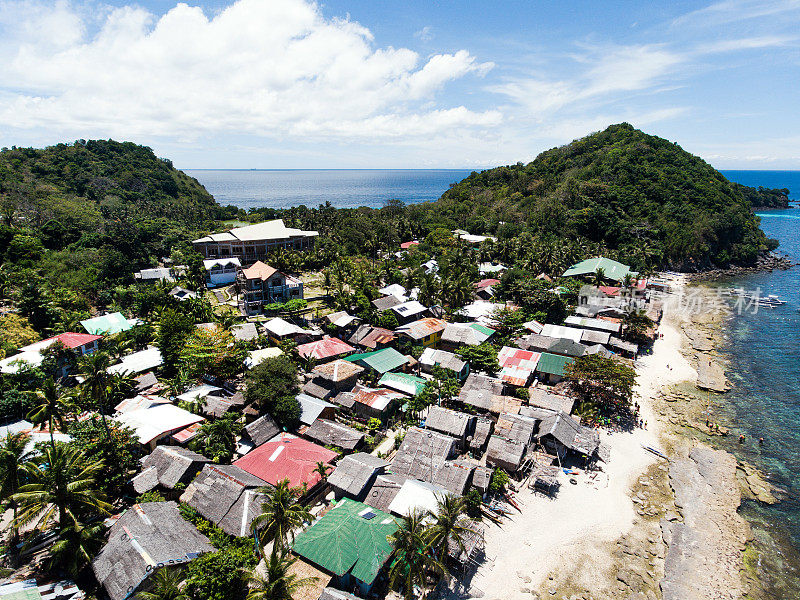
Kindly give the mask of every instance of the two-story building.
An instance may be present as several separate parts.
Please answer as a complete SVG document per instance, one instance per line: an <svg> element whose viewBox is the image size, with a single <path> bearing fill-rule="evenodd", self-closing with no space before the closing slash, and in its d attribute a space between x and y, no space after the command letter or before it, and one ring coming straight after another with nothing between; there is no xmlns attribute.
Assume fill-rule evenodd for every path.
<svg viewBox="0 0 800 600"><path fill-rule="evenodd" d="M259 260L247 268L240 268L237 275L240 292L240 305L248 315L257 314L261 312L263 304L282 303L294 299L300 299L304 298L303 283L299 279L285 274Z"/></svg>
<svg viewBox="0 0 800 600"><path fill-rule="evenodd" d="M229 258L213 259L207 259L203 261L205 269L207 273L207 284L211 287L215 287L229 285L235 282L237 278L237 274L242 265L239 259L234 256Z"/></svg>
<svg viewBox="0 0 800 600"><path fill-rule="evenodd" d="M261 260L265 260L270 253L280 250L305 250L313 247L314 240L318 235L318 231L305 231L285 226L283 220L278 219L232 229L226 232L211 234L193 241L193 247L207 259L229 258L233 257L238 258L243 265L249 265Z"/></svg>

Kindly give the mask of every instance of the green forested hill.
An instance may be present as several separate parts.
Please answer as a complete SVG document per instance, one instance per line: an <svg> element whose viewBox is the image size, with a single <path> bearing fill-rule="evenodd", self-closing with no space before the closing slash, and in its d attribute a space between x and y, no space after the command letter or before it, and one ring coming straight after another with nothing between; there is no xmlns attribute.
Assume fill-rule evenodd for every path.
<svg viewBox="0 0 800 600"><path fill-rule="evenodd" d="M115 283L130 281L135 270L156 264L158 257L167 256L201 229L211 227L221 211L213 198L197 181L174 168L170 161L158 158L151 149L134 143L105 140L79 141L72 144L60 144L42 149L14 148L0 150L0 268L13 282L31 281L54 288L69 288L91 298Z"/></svg>
<svg viewBox="0 0 800 600"><path fill-rule="evenodd" d="M752 213L752 205L771 205L780 199L780 191L749 188L732 183L703 160L685 151L677 144L644 133L627 124L618 124L561 147L544 152L531 163L500 167L471 175L443 194L442 198L429 206L429 220L457 222L471 230L528 230L534 237L555 239L569 245L580 244L603 250L639 265L697 268L752 263L768 243L759 227L759 219Z"/></svg>

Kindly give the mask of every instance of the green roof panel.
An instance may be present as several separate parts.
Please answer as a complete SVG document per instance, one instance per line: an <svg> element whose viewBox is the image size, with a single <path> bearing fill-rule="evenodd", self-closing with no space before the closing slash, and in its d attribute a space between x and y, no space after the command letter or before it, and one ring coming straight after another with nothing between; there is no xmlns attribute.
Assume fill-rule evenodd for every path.
<svg viewBox="0 0 800 600"><path fill-rule="evenodd" d="M587 259L572 266L564 272L563 277L588 275L595 273L600 269L602 269L606 278L617 281L622 281L626 275L636 276L638 274L632 271L628 266L613 260L602 257L594 257L596 258Z"/></svg>
<svg viewBox="0 0 800 600"><path fill-rule="evenodd" d="M114 334L131 329L135 323L127 319L119 312L104 315L81 321L81 324L88 333L94 335L107 335Z"/></svg>
<svg viewBox="0 0 800 600"><path fill-rule="evenodd" d="M422 392L425 386L426 380L419 377L403 373L385 373L378 383L381 386L387 387L398 390L411 395L416 395Z"/></svg>
<svg viewBox="0 0 800 600"><path fill-rule="evenodd" d="M564 376L566 365L571 364L574 359L570 357L556 355L551 353L543 352L540 357L536 369L538 372L560 376Z"/></svg>
<svg viewBox="0 0 800 600"><path fill-rule="evenodd" d="M351 362L356 362L381 374L403 367L407 363L408 359L394 348L387 348L376 351L350 355L345 359Z"/></svg>
<svg viewBox="0 0 800 600"><path fill-rule="evenodd" d="M373 507L345 498L340 501L315 523L296 537L292 550L307 560L339 577L349 572L354 578L367 584L372 584L391 553L392 547L386 537L395 532L398 527L394 517Z"/></svg>

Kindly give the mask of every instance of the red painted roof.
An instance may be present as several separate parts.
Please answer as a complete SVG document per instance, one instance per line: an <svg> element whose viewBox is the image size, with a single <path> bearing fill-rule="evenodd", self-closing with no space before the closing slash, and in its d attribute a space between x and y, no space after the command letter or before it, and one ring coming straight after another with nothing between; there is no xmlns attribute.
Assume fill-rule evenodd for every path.
<svg viewBox="0 0 800 600"><path fill-rule="evenodd" d="M615 296L619 295L621 287L609 286L599 286L599 290L603 293L608 296Z"/></svg>
<svg viewBox="0 0 800 600"><path fill-rule="evenodd" d="M307 343L297 347L298 354L303 358L307 358L311 356L317 359L324 359L354 352L355 348L343 341L336 338L326 336L321 340Z"/></svg>
<svg viewBox="0 0 800 600"><path fill-rule="evenodd" d="M489 279L484 279L475 284L475 288L481 289L499 284L501 280L494 278L487 278Z"/></svg>
<svg viewBox="0 0 800 600"><path fill-rule="evenodd" d="M411 241L405 242L400 244L401 249L406 250L412 246L413 245L418 245L419 243L418 241L414 240L415 241Z"/></svg>
<svg viewBox="0 0 800 600"><path fill-rule="evenodd" d="M320 474L314 471L317 462L323 462L329 464L339 454L321 446L287 433L282 433L271 440L257 447L232 464L273 485L284 479L289 479L290 486L301 486L305 481L309 488L316 484L320 479Z"/></svg>
<svg viewBox="0 0 800 600"><path fill-rule="evenodd" d="M102 339L102 336L81 333L67 332L48 339L44 341L50 341L54 342L57 340L61 342L64 346L70 349L74 349L89 343Z"/></svg>

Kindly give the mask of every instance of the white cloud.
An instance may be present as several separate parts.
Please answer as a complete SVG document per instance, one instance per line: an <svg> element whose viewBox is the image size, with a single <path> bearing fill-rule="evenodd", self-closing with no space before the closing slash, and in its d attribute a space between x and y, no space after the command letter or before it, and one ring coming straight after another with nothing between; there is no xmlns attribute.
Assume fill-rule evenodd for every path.
<svg viewBox="0 0 800 600"><path fill-rule="evenodd" d="M757 19L771 18L781 15L782 19L789 15L797 16L800 12L800 0L724 0L683 15L673 21L673 25L717 26L735 22L749 21Z"/></svg>
<svg viewBox="0 0 800 600"><path fill-rule="evenodd" d="M761 36L732 39L722 40L700 45L697 50L702 54L708 54L740 51L774 47L780 47L785 46L797 41L798 37L792 36L765 35Z"/></svg>
<svg viewBox="0 0 800 600"><path fill-rule="evenodd" d="M448 82L470 75L483 76L493 65L479 62L466 49L423 59L407 48L376 47L370 30L350 20L324 18L316 5L304 0L240 0L211 18L200 8L181 3L159 18L137 6L109 9L94 16L82 6L28 2L6 3L1 6L0 38L18 22L27 24L0 44L0 127L43 128L89 136L191 136L212 132L233 132L275 137L300 135L314 137L438 135L453 127L482 128L496 125L502 117L497 110L473 111L463 106L438 106L436 94Z"/></svg>
<svg viewBox="0 0 800 600"><path fill-rule="evenodd" d="M420 31L415 32L414 36L424 42L428 42L434 39L433 28L430 26L424 26Z"/></svg>
<svg viewBox="0 0 800 600"><path fill-rule="evenodd" d="M491 87L492 91L502 94L541 117L571 105L584 105L589 101L596 103L623 93L650 89L657 85L683 61L684 57L661 46L651 45L630 45L623 46L585 47L581 53L573 55L573 60L584 68L579 73L567 79L548 79L535 76L531 77L525 76L512 79L500 85Z"/></svg>

